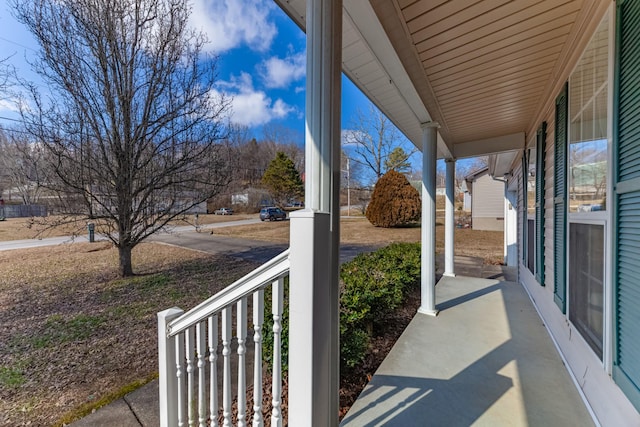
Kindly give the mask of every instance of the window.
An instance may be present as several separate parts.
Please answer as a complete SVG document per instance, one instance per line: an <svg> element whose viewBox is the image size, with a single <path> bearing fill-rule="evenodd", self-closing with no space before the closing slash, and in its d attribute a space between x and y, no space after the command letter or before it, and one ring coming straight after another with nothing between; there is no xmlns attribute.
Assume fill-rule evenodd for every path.
<svg viewBox="0 0 640 427"><path fill-rule="evenodd" d="M570 213L581 212L593 212L605 210L606 205L608 134L608 113L607 109L608 97L608 19L605 19L599 26L576 68L569 80L570 135L568 164L570 173L569 178Z"/></svg>
<svg viewBox="0 0 640 427"><path fill-rule="evenodd" d="M604 271L603 261L604 253L604 226L597 224L571 223L569 232L570 250L572 254L579 253L581 256L571 256L569 264L569 305L570 309L569 318L574 325L601 360L603 355L603 305Z"/></svg>
<svg viewBox="0 0 640 427"><path fill-rule="evenodd" d="M527 236L527 248L526 265L532 274L535 274L535 228L536 190L536 149L529 149L527 156L527 192L526 196L527 204L526 224Z"/></svg>
<svg viewBox="0 0 640 427"><path fill-rule="evenodd" d="M606 208L610 129L609 98L609 16L607 15L600 24L569 79L568 88L568 135L566 179L567 183L568 241L567 289L568 297L567 311L569 319L598 357L603 360L604 325L605 269L606 251L604 237L609 220Z"/></svg>
<svg viewBox="0 0 640 427"><path fill-rule="evenodd" d="M523 254L523 261L539 283L544 285L544 185L544 178L545 170L544 163L546 132L546 122L543 122L537 133L535 148L526 150L523 162L523 170L526 171L523 188L524 194L524 205L527 209L524 213L523 230L524 239Z"/></svg>

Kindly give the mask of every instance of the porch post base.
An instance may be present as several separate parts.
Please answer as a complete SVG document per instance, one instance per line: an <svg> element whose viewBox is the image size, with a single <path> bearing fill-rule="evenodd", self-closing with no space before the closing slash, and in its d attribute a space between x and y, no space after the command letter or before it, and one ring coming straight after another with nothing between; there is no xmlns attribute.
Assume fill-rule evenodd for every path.
<svg viewBox="0 0 640 427"><path fill-rule="evenodd" d="M456 277L456 274L452 272L446 272L442 274L444 275L442 276L447 277Z"/></svg>
<svg viewBox="0 0 640 427"><path fill-rule="evenodd" d="M438 315L439 311L440 310L421 307L418 309L418 313L424 314L430 316L435 317Z"/></svg>

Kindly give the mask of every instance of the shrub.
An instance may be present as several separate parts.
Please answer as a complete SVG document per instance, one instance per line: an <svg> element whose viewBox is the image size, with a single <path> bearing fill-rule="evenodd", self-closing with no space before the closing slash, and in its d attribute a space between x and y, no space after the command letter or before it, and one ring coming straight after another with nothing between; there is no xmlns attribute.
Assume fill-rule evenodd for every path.
<svg viewBox="0 0 640 427"><path fill-rule="evenodd" d="M397 307L401 305L409 289L420 282L420 243L396 243L369 254L362 254L341 266L340 320L341 360L343 367L352 368L360 363L365 357L374 328L381 325Z"/></svg>
<svg viewBox="0 0 640 427"><path fill-rule="evenodd" d="M374 226L387 228L405 225L419 220L421 213L421 202L419 193L409 182L404 175L398 172L391 170L381 177L376 184L369 204L366 211L366 217Z"/></svg>
<svg viewBox="0 0 640 427"><path fill-rule="evenodd" d="M350 370L362 362L368 351L371 338L375 331L403 302L409 290L420 283L420 243L395 243L371 253L361 254L352 260L342 265L340 277L340 355L342 368ZM266 288L265 293L265 316L263 330L263 357L268 370L272 367L273 341L271 307L271 288ZM285 302L282 325L282 371L288 371L288 343L289 315L288 304L289 282L288 277L285 281L284 296Z"/></svg>

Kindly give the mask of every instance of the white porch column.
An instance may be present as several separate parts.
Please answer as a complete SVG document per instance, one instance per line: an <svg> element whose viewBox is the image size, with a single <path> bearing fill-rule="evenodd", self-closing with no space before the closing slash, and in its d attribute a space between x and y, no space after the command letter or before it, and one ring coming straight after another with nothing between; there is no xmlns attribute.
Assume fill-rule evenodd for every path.
<svg viewBox="0 0 640 427"><path fill-rule="evenodd" d="M444 275L446 276L455 277L454 262L454 235L455 227L454 210L455 188L454 182L455 178L455 159L446 159L446 191L445 214L445 262Z"/></svg>
<svg viewBox="0 0 640 427"><path fill-rule="evenodd" d="M436 184L437 138L438 123L432 122L422 124L422 152L423 156L422 175L422 196L421 247L421 305L418 312L435 316L437 312L435 305L435 275L436 271L435 264L435 231L436 217L435 206Z"/></svg>
<svg viewBox="0 0 640 427"><path fill-rule="evenodd" d="M339 232L340 132L342 20L342 0L315 0L307 2L307 45L305 165L305 209L291 215L289 369L289 426L338 426L339 371L339 280Z"/></svg>

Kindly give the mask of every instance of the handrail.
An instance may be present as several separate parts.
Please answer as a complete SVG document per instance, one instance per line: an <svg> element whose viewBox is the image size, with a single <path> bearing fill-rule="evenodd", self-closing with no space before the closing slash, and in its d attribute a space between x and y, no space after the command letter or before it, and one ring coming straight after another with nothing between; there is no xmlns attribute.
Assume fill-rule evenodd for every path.
<svg viewBox="0 0 640 427"><path fill-rule="evenodd" d="M232 284L214 295L174 320L167 327L167 336L174 336L208 317L214 313L253 293L254 292L286 274L289 270L290 266L289 257L289 248L261 266L257 268Z"/></svg>

